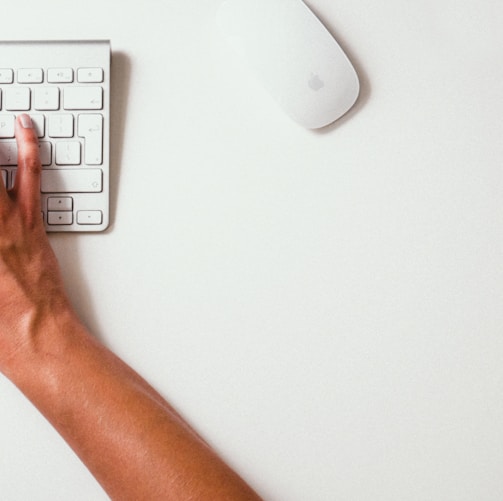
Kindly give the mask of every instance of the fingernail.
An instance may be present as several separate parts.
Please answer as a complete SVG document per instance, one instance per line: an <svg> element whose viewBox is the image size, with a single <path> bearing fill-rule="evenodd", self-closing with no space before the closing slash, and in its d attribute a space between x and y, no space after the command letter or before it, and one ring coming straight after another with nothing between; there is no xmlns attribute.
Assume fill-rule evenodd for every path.
<svg viewBox="0 0 503 501"><path fill-rule="evenodd" d="M21 114L19 118L20 118L20 122L23 128L33 128L33 124L31 119L29 115L25 114Z"/></svg>

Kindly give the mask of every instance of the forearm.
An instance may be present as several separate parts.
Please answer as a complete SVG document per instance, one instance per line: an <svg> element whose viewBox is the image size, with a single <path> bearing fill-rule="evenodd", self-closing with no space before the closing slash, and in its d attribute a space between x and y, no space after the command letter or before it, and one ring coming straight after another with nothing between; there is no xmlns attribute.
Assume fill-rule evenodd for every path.
<svg viewBox="0 0 503 501"><path fill-rule="evenodd" d="M71 312L63 312L43 322L44 335L18 352L10 362L9 376L13 381L40 410L71 446L113 499L128 500L181 500L185 499L254 500L258 498L248 486L214 454L212 450L197 436L160 395L130 368L93 338Z"/></svg>
<svg viewBox="0 0 503 501"><path fill-rule="evenodd" d="M29 116L22 114L16 118L16 137L18 149L18 168L14 188L7 190L0 179L0 371L10 378L46 417L80 457L113 499L138 501L201 500L258 500L257 496L188 426L158 393L130 368L92 337L74 314L67 297L57 261L48 241L40 214L40 186L41 168L37 136Z"/></svg>

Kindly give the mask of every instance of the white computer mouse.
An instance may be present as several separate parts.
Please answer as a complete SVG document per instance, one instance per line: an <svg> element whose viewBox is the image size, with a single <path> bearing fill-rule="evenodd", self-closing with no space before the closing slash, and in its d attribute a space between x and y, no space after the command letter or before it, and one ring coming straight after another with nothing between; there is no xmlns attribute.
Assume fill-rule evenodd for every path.
<svg viewBox="0 0 503 501"><path fill-rule="evenodd" d="M225 37L247 63L269 92L289 116L306 128L313 129L324 127L344 115L356 103L360 88L358 76L347 56L323 24L301 0L225 0L218 10L217 23Z"/></svg>

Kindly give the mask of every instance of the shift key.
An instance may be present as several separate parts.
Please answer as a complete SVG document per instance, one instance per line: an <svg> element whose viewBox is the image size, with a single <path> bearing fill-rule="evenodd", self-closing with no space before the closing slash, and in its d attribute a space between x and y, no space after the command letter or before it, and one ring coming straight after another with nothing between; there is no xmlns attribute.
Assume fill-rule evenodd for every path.
<svg viewBox="0 0 503 501"><path fill-rule="evenodd" d="M102 191L102 169L87 168L85 169L47 169L42 171L41 182L41 189L42 193L97 193Z"/></svg>

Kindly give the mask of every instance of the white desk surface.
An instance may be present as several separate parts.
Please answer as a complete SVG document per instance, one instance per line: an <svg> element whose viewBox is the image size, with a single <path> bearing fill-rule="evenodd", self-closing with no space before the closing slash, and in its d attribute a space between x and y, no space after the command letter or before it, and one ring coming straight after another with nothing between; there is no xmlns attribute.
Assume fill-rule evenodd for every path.
<svg viewBox="0 0 503 501"><path fill-rule="evenodd" d="M0 36L4 39L111 38L113 49L113 225L105 235L51 235L72 298L81 316L98 337L148 379L267 500L280 501L494 501L503 499L503 214L503 3L496 0L383 0L312 0L308 1L353 59L362 80L362 95L354 111L336 125L317 133L304 130L289 120L226 51L214 32L214 14L221 0L105 1L26 0L8 3ZM54 431L8 381L0 378L0 498L4 501L90 501L107 499L92 477Z"/></svg>

